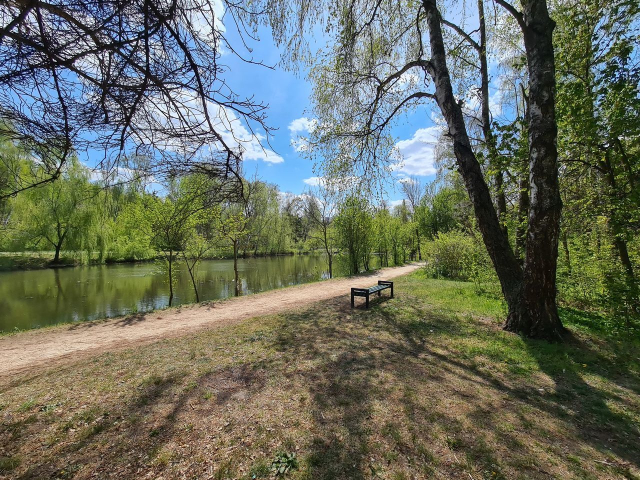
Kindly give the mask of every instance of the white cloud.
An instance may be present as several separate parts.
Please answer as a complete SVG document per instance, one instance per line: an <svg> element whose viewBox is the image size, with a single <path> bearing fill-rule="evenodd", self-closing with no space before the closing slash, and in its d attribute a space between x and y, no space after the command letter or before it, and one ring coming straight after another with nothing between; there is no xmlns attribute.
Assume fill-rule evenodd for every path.
<svg viewBox="0 0 640 480"><path fill-rule="evenodd" d="M357 189L363 179L356 176L348 176L332 178L333 177L322 177L314 176L302 180L305 184L313 187L317 186L321 186L334 192L342 192Z"/></svg>
<svg viewBox="0 0 640 480"><path fill-rule="evenodd" d="M398 183L403 184L413 184L418 183L418 181L410 177L408 177L404 174L399 172L398 177Z"/></svg>
<svg viewBox="0 0 640 480"><path fill-rule="evenodd" d="M222 33L226 33L226 28L223 22L223 18L225 13L224 3L219 0L207 3L191 0L186 0L181 9L184 16L185 23L193 28L201 36L214 38L215 34L214 31Z"/></svg>
<svg viewBox="0 0 640 480"><path fill-rule="evenodd" d="M402 205L403 201L402 199L398 200L390 200L392 201L388 202L389 208L391 210L395 207L401 205Z"/></svg>
<svg viewBox="0 0 640 480"><path fill-rule="evenodd" d="M317 119L310 119L306 117L302 117L292 121L288 127L291 133L291 141L290 143L296 152L304 152L310 149L308 138L302 133L311 133L317 126Z"/></svg>
<svg viewBox="0 0 640 480"><path fill-rule="evenodd" d="M441 127L434 126L417 130L411 139L398 141L395 146L398 153L402 160L394 170L410 175L426 176L435 174L437 170L435 166L435 148L441 133Z"/></svg>
<svg viewBox="0 0 640 480"><path fill-rule="evenodd" d="M303 152L308 151L310 147L308 141L309 140L305 137L299 137L292 139L290 143L296 152Z"/></svg>
<svg viewBox="0 0 640 480"><path fill-rule="evenodd" d="M318 122L314 119L310 119L306 117L302 117L292 121L287 128L291 131L292 135L296 135L302 132L311 132L315 127Z"/></svg>
<svg viewBox="0 0 640 480"><path fill-rule="evenodd" d="M304 183L311 186L317 186L323 183L324 179L321 177L314 176L303 180Z"/></svg>
<svg viewBox="0 0 640 480"><path fill-rule="evenodd" d="M267 163L275 164L285 162L281 156L263 146L266 137L257 132L251 132L233 110L211 102L206 102L207 113L212 123L213 128L217 131L227 147L241 150L243 160L261 160ZM175 111L175 107L167 106L167 109L156 108L154 114L161 124L179 126L179 118L183 117L196 124L205 124L205 114L203 105L194 92L185 90L176 94L178 108L180 109L179 113ZM174 149L179 150L180 145L172 145L170 141L163 145L163 138L156 138L154 143L166 149ZM221 145L209 145L210 150L216 150Z"/></svg>
<svg viewBox="0 0 640 480"><path fill-rule="evenodd" d="M502 115L502 106L504 98L504 91L500 88L490 95L489 100L489 106L491 114L495 117Z"/></svg>

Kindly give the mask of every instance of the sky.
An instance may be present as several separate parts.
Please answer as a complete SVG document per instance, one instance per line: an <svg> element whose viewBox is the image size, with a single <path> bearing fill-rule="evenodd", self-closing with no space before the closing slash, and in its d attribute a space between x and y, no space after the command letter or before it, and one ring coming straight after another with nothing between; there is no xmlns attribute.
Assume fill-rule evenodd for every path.
<svg viewBox="0 0 640 480"><path fill-rule="evenodd" d="M268 31L263 29L259 33L260 41L252 44L254 60L259 60L268 65L275 65L274 69L248 64L231 55L223 55L221 61L229 67L223 78L241 96L254 96L256 101L262 101L269 105L266 124L275 129L268 143L264 140L261 145L267 150L266 154L254 141L245 145L244 166L245 175L251 177L255 174L264 181L277 184L281 191L300 195L309 185L317 184L318 172L314 172L312 162L301 155L295 148L295 140L300 136L305 136L312 121L310 96L313 87L305 77L305 72L294 73L277 66L282 53L274 44ZM387 189L387 200L392 204L400 203L403 196L397 182L410 175L417 176L423 183L434 178L434 149L439 130L431 119L430 108L419 109L396 126L392 132L397 139L397 145L404 158L403 165L394 172L394 178ZM228 32L233 42L232 32Z"/></svg>

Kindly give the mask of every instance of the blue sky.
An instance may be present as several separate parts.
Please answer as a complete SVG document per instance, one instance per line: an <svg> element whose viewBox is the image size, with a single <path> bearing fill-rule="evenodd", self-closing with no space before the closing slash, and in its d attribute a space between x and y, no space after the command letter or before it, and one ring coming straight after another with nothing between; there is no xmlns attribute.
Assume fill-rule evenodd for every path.
<svg viewBox="0 0 640 480"><path fill-rule="evenodd" d="M304 71L296 74L277 66L273 69L248 64L231 55L224 55L221 61L229 67L224 77L228 84L241 96L255 96L255 100L268 103L267 124L276 129L270 141L270 146L263 142L263 146L270 151L266 155L253 145L247 145L244 164L245 175L251 176L257 172L258 177L265 181L277 184L282 191L300 194L316 177L311 161L302 157L291 143L297 136L307 134L304 128L311 118L310 97L313 86L306 80ZM404 158L404 166L395 173L397 180L408 175L418 175L423 181L432 179L435 172L433 166L433 150L437 128L431 119L430 108L425 106L404 119L393 131ZM252 44L254 60L259 60L268 65L277 65L280 59L281 51L274 45L268 30L261 30L259 42ZM387 201L399 201L403 196L399 189L389 187ZM234 40L231 34L230 42Z"/></svg>

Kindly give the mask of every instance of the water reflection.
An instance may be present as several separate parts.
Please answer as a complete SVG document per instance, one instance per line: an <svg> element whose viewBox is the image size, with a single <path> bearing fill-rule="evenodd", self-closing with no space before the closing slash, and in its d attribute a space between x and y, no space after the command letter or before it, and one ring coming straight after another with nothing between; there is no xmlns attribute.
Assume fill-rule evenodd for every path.
<svg viewBox="0 0 640 480"><path fill-rule="evenodd" d="M152 263L97 266L15 272L0 272L0 330L9 331L15 328L25 329L65 322L89 320L151 310L168 306L169 291L166 279L158 266ZM239 260L239 273L240 291L244 295L328 278L327 264L323 256L304 255ZM233 296L236 290L232 260L202 261L197 274L197 284L201 300L213 300ZM173 305L195 302L195 296L186 266L179 264Z"/></svg>

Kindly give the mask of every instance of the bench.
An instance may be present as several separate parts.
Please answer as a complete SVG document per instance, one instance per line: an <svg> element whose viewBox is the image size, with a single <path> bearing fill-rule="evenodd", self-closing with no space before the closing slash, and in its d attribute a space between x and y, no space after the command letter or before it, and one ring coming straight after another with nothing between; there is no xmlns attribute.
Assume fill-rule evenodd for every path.
<svg viewBox="0 0 640 480"><path fill-rule="evenodd" d="M370 295L376 293L380 296L382 290L390 289L390 298L393 298L393 282L389 281L378 281L378 285L365 288L351 288L351 307L354 308L354 300L356 296L365 297L366 299L366 308L370 307L369 306L369 299Z"/></svg>

